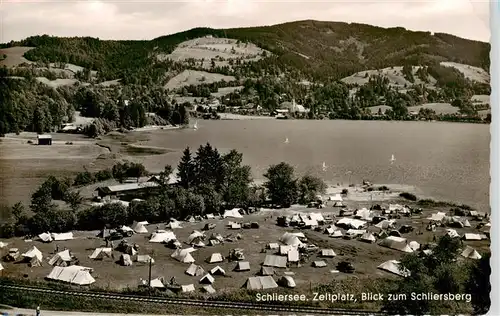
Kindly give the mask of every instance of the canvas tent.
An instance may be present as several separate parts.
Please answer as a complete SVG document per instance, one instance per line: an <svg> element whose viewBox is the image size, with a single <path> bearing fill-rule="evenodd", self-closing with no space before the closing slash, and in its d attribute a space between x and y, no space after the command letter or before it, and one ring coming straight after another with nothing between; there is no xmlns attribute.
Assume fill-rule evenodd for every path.
<svg viewBox="0 0 500 316"><path fill-rule="evenodd" d="M154 264L155 261L154 260L151 256L147 255L137 255L136 261L140 263L147 263L149 264L151 260L151 264Z"/></svg>
<svg viewBox="0 0 500 316"><path fill-rule="evenodd" d="M188 284L190 285L183 285L181 286L181 290L183 293L194 292L195 290L195 288L193 284Z"/></svg>
<svg viewBox="0 0 500 316"><path fill-rule="evenodd" d="M245 283L244 286L249 290L263 290L268 289L277 288L278 286L274 279L270 276L258 276L256 277L249 277Z"/></svg>
<svg viewBox="0 0 500 316"><path fill-rule="evenodd" d="M301 245L302 243L300 240L298 235L293 233L289 233L287 232L280 238L280 242L281 242L286 245Z"/></svg>
<svg viewBox="0 0 500 316"><path fill-rule="evenodd" d="M297 249L293 249L287 253L287 256L288 262L293 263L298 263L300 259L299 252Z"/></svg>
<svg viewBox="0 0 500 316"><path fill-rule="evenodd" d="M372 243L376 241L375 237L373 236L374 235L368 232L366 232L361 236L360 240L365 242Z"/></svg>
<svg viewBox="0 0 500 316"><path fill-rule="evenodd" d="M341 230L337 230L333 232L334 233L330 235L330 237L335 238L339 238L343 236L343 234Z"/></svg>
<svg viewBox="0 0 500 316"><path fill-rule="evenodd" d="M332 196L329 196L329 200L331 201L338 202L342 202L343 200L342 196L340 195L342 194L336 194Z"/></svg>
<svg viewBox="0 0 500 316"><path fill-rule="evenodd" d="M205 291L207 293L212 294L216 293L216 292L212 285L206 285L202 287L201 290Z"/></svg>
<svg viewBox="0 0 500 316"><path fill-rule="evenodd" d="M149 286L155 288L165 288L162 278L156 278L151 280ZM148 286L148 281L146 280L140 279L140 284L143 286Z"/></svg>
<svg viewBox="0 0 500 316"><path fill-rule="evenodd" d="M380 244L382 246L393 249L408 253L410 253L414 251L407 245L406 240L405 238L390 236L381 241Z"/></svg>
<svg viewBox="0 0 500 316"><path fill-rule="evenodd" d="M452 229L447 229L447 235L451 237L452 238L459 238L460 236L456 230Z"/></svg>
<svg viewBox="0 0 500 316"><path fill-rule="evenodd" d="M234 271L242 272L243 271L249 271L250 269L250 263L247 261L240 261L239 263L238 261L235 267Z"/></svg>
<svg viewBox="0 0 500 316"><path fill-rule="evenodd" d="M50 265L55 266L69 266L72 259L72 257L69 251L70 250L64 250L54 255L48 262Z"/></svg>
<svg viewBox="0 0 500 316"><path fill-rule="evenodd" d="M1 249L7 246L8 244L4 242L1 242L0 240L0 249Z"/></svg>
<svg viewBox="0 0 500 316"><path fill-rule="evenodd" d="M375 227L382 229L389 229L394 228L395 220L382 220L382 221L376 224Z"/></svg>
<svg viewBox="0 0 500 316"><path fill-rule="evenodd" d="M223 215L223 218L243 218L243 217L239 211L239 209L238 208L234 208L230 210L226 210Z"/></svg>
<svg viewBox="0 0 500 316"><path fill-rule="evenodd" d="M417 242L415 241L411 241L408 245L413 251L418 251L416 250L420 249L421 245Z"/></svg>
<svg viewBox="0 0 500 316"><path fill-rule="evenodd" d="M322 249L321 252L321 257L335 257L336 255L333 249Z"/></svg>
<svg viewBox="0 0 500 316"><path fill-rule="evenodd" d="M213 276L209 274L207 274L201 278L199 282L203 284L212 284L215 280Z"/></svg>
<svg viewBox="0 0 500 316"><path fill-rule="evenodd" d="M318 223L324 222L325 220L322 214L320 213L310 213L309 216L310 219L317 222Z"/></svg>
<svg viewBox="0 0 500 316"><path fill-rule="evenodd" d="M280 278L278 282L280 285L285 287L292 288L296 287L296 284L292 276L289 276L285 275Z"/></svg>
<svg viewBox="0 0 500 316"><path fill-rule="evenodd" d="M175 219L171 219L169 223L165 226L171 229L175 229L182 228L181 226L181 222L180 222Z"/></svg>
<svg viewBox="0 0 500 316"><path fill-rule="evenodd" d="M177 238L173 232L171 231L160 231L153 233L149 241L150 242L155 243L159 243L168 242L171 240L177 240Z"/></svg>
<svg viewBox="0 0 500 316"><path fill-rule="evenodd" d="M327 265L325 261L314 261L313 263L313 267L326 267Z"/></svg>
<svg viewBox="0 0 500 316"><path fill-rule="evenodd" d="M359 229L366 225L366 222L362 220L349 218L343 218L336 222L337 227L338 226L343 226L348 228Z"/></svg>
<svg viewBox="0 0 500 316"><path fill-rule="evenodd" d="M287 257L278 256L274 255L266 255L265 260L263 264L265 266L281 268L286 268L287 264Z"/></svg>
<svg viewBox="0 0 500 316"><path fill-rule="evenodd" d="M72 240L73 238L73 234L72 232L69 232L65 233L56 234L58 233L52 233L51 236L54 241L59 241Z"/></svg>
<svg viewBox="0 0 500 316"><path fill-rule="evenodd" d="M131 228L135 231L134 232L139 234L148 233L148 231L144 224L141 222L135 222L132 226Z"/></svg>
<svg viewBox="0 0 500 316"><path fill-rule="evenodd" d="M194 264L191 264L185 272L187 274L191 276L200 276L204 274L205 273L204 269L200 266L193 263Z"/></svg>
<svg viewBox="0 0 500 316"><path fill-rule="evenodd" d="M407 269L403 269L400 265L400 262L396 260L389 260L377 266L379 269L384 270L397 275L405 277L410 275L410 273Z"/></svg>
<svg viewBox="0 0 500 316"><path fill-rule="evenodd" d="M115 232L115 230L112 230L105 228L99 232L96 237L101 238L107 239L111 234Z"/></svg>
<svg viewBox="0 0 500 316"><path fill-rule="evenodd" d="M131 266L132 264L132 260L129 254L121 254L120 258L119 260L121 265L126 266Z"/></svg>
<svg viewBox="0 0 500 316"><path fill-rule="evenodd" d="M193 248L188 248L186 249L178 249L170 256L173 258L183 263L191 263L195 262L195 260L190 253L196 250Z"/></svg>
<svg viewBox="0 0 500 316"><path fill-rule="evenodd" d="M262 266L259 272L259 275L264 276L270 276L275 274L275 272L273 268L271 267Z"/></svg>
<svg viewBox="0 0 500 316"><path fill-rule="evenodd" d="M475 260L481 259L481 255L473 248L469 246L467 246L460 255L466 258L473 259L477 259Z"/></svg>
<svg viewBox="0 0 500 316"><path fill-rule="evenodd" d="M291 251L295 249L297 249L297 247L292 245L280 245L279 248L279 254L282 255L287 255L289 251Z"/></svg>
<svg viewBox="0 0 500 316"><path fill-rule="evenodd" d="M277 243L269 243L267 246L267 248L271 250L275 250L280 248L280 245Z"/></svg>
<svg viewBox="0 0 500 316"><path fill-rule="evenodd" d="M47 277L47 279L65 282L78 285L87 285L91 284L95 282L95 280L90 274L91 269L85 267L79 266L73 265L75 266L63 267L57 267L59 266L54 267L50 273Z"/></svg>
<svg viewBox="0 0 500 316"><path fill-rule="evenodd" d="M217 266L215 267L210 270L210 274L213 275L224 275L226 274L225 270L220 267L221 266Z"/></svg>
<svg viewBox="0 0 500 316"><path fill-rule="evenodd" d="M196 243L204 239L205 237L205 235L201 232L195 230L194 232L189 235L188 239L188 243L193 244L191 243Z"/></svg>
<svg viewBox="0 0 500 316"><path fill-rule="evenodd" d="M216 263L223 262L224 260L223 256L219 253L213 253L207 260L208 263Z"/></svg>
<svg viewBox="0 0 500 316"><path fill-rule="evenodd" d="M43 233L38 235L39 239L43 242L49 242L53 241L52 237L50 233Z"/></svg>
<svg viewBox="0 0 500 316"><path fill-rule="evenodd" d="M324 233L327 234L331 235L332 234L337 230L339 229L336 227L337 226L331 225L329 226L324 229Z"/></svg>
<svg viewBox="0 0 500 316"><path fill-rule="evenodd" d="M480 235L481 234L465 233L463 237L463 239L468 240L480 240L482 239Z"/></svg>
<svg viewBox="0 0 500 316"><path fill-rule="evenodd" d="M370 221L373 219L374 215L374 213L366 208L361 208L363 209L358 209L355 213L355 218L364 220L369 221Z"/></svg>
<svg viewBox="0 0 500 316"><path fill-rule="evenodd" d="M23 254L22 255L24 258L29 259L31 260L36 258L40 263L43 259L43 255L40 250L38 250L34 245L30 250Z"/></svg>
<svg viewBox="0 0 500 316"><path fill-rule="evenodd" d="M431 217L426 218L431 221L441 222L446 217L446 213L441 212L437 212L439 213L432 214Z"/></svg>
<svg viewBox="0 0 500 316"><path fill-rule="evenodd" d="M0 271L4 270L4 268L0 262Z"/></svg>
<svg viewBox="0 0 500 316"><path fill-rule="evenodd" d="M93 252L89 257L91 259L97 260L101 260L105 258L106 257L111 258L112 256L112 248L96 248Z"/></svg>

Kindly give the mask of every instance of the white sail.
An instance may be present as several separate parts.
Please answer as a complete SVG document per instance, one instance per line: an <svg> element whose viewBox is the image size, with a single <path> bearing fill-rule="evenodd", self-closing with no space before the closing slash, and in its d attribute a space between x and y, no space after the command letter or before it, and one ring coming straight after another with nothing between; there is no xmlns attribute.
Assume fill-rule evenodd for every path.
<svg viewBox="0 0 500 316"><path fill-rule="evenodd" d="M289 139L287 137L284 142L285 143L289 143Z"/></svg>
<svg viewBox="0 0 500 316"><path fill-rule="evenodd" d="M394 163L395 159L396 160L394 155L393 153L390 160L391 164Z"/></svg>
<svg viewBox="0 0 500 316"><path fill-rule="evenodd" d="M193 127L194 129L198 129L198 126L197 121L196 121Z"/></svg>
<svg viewBox="0 0 500 316"><path fill-rule="evenodd" d="M326 171L328 167L327 166L325 162L324 161L322 167L323 171Z"/></svg>

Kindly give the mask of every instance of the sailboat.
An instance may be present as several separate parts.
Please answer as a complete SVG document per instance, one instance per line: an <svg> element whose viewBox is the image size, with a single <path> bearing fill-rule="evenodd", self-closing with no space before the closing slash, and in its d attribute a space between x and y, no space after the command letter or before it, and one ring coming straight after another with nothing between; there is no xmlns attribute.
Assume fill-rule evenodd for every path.
<svg viewBox="0 0 500 316"><path fill-rule="evenodd" d="M290 143L289 142L289 140L287 137L284 142L286 144Z"/></svg>
<svg viewBox="0 0 500 316"><path fill-rule="evenodd" d="M323 162L322 168L324 172L326 171L328 167L327 166L325 162Z"/></svg>
<svg viewBox="0 0 500 316"><path fill-rule="evenodd" d="M197 130L198 128L197 120L194 124L193 129Z"/></svg>
<svg viewBox="0 0 500 316"><path fill-rule="evenodd" d="M394 163L396 159L395 158L394 154L392 154L391 157L390 161L392 165Z"/></svg>

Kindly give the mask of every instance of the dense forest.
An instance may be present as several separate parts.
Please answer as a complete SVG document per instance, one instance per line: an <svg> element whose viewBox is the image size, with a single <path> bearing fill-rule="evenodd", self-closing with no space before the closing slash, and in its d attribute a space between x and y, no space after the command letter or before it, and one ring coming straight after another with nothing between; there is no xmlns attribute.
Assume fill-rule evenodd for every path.
<svg viewBox="0 0 500 316"><path fill-rule="evenodd" d="M2 47L24 46L35 47L24 54L27 59L36 62L30 66L0 69L0 135L10 132L33 131L40 133L59 130L64 122L72 122L75 110L83 116L95 118L95 123L85 129L86 135L95 136L116 128L141 127L148 124L188 124L190 112L197 109L190 103L177 104L173 94L196 97L202 100L210 99L219 88L242 86L244 90L226 95L217 111L222 112L252 104L266 113L274 111L284 102L295 100L309 109L308 113L291 113L291 117L313 119L323 118L338 119L410 119L408 107L428 102L441 102L450 103L459 109L459 115L439 115L429 108L420 110L418 118L457 121L482 121L477 112L488 108L470 101L471 95L491 93L489 85L470 81L454 68L440 66L439 61L453 61L489 69L489 44L462 39L450 35L408 31L402 28L383 28L366 25L331 22L301 21L273 26L219 30L204 28L198 28L148 41L107 41L87 37L59 38L46 35L30 37L22 41L3 44ZM216 66L204 70L192 62L159 61L158 53L170 53L182 41L206 35L234 38L242 42L251 42L271 52L270 56L251 62L237 62L231 66ZM173 92L163 88L167 81L185 69L195 69L235 76L235 81L188 85ZM362 85L347 84L339 80L358 71L403 65L404 78L411 83L403 92L393 87L385 76L371 75L367 83ZM35 79L42 77L52 80L69 76L65 71L49 71L47 66L50 62L63 67L68 63L85 67L73 76L80 81L72 85L51 87ZM383 115L373 115L368 107L386 105L392 108ZM426 84L431 78L436 80L435 89L414 82L417 78ZM120 79L120 86L99 85L103 81ZM299 81L308 79L312 83L306 87Z"/></svg>

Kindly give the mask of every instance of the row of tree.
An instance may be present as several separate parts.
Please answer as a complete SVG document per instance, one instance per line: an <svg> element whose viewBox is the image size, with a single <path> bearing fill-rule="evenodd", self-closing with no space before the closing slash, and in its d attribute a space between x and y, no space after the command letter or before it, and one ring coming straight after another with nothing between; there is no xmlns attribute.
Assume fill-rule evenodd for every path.
<svg viewBox="0 0 500 316"><path fill-rule="evenodd" d="M159 186L148 190L143 197L145 201L131 203L128 209L118 204L109 204L84 209L81 204L83 199L74 187L105 180L112 177L119 181L129 177L138 178L148 174L143 165L129 162L118 163L110 170L104 170L93 174L87 171L78 174L74 180L49 177L32 196L30 210L35 214L31 218L26 215L21 204L16 204L13 209L15 224L7 224L2 230L4 234L38 234L45 231L58 232L74 229L88 230L102 228L104 224L109 225L129 224L134 220L147 220L151 222L163 222L173 218L183 219L190 215L202 215L208 213L218 213L228 208L239 207L244 208L257 207L270 203L277 206L288 206L296 202L307 203L316 199L316 195L324 192L326 185L322 180L310 175L306 175L300 178L295 175L293 167L284 162L270 167L265 174L266 180L263 187L254 186L251 175L251 168L243 163L243 155L235 150L222 154L208 143L192 153L188 146L184 151L182 158L177 167L178 185L171 185L169 181L173 175L174 169L168 164L160 174L158 180ZM71 210L61 208L55 205L53 200L62 200L71 206Z"/></svg>

